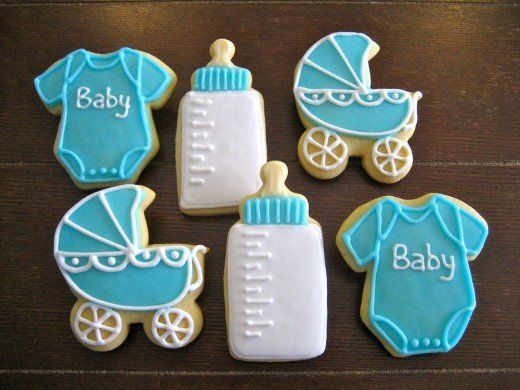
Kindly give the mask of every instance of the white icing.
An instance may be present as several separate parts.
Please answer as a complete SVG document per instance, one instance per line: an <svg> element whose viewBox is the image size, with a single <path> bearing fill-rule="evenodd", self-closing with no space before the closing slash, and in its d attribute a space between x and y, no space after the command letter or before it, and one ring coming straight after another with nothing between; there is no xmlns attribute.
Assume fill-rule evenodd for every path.
<svg viewBox="0 0 520 390"><path fill-rule="evenodd" d="M259 316L263 314L263 310L259 309L245 309L244 312L245 315L248 316Z"/></svg>
<svg viewBox="0 0 520 390"><path fill-rule="evenodd" d="M195 140L197 139L206 138L208 137L208 133L206 132L194 132L191 134L191 138Z"/></svg>
<svg viewBox="0 0 520 390"><path fill-rule="evenodd" d="M262 268L261 264L257 263L247 263L243 265L246 270L250 270L254 269L259 270Z"/></svg>
<svg viewBox="0 0 520 390"><path fill-rule="evenodd" d="M261 242L251 242L248 241L244 242L243 246L247 248L261 248L262 246Z"/></svg>
<svg viewBox="0 0 520 390"><path fill-rule="evenodd" d="M438 256L432 253L430 242L425 244L425 254L418 252L414 252L408 255L408 248L403 244L398 243L393 245L393 256L392 265L393 269L399 271L408 269L421 272L432 271L436 271L441 268L447 270L449 274L439 276L439 280L444 281L450 281L453 279L455 271L455 257L452 255L446 255L442 253Z"/></svg>
<svg viewBox="0 0 520 390"><path fill-rule="evenodd" d="M369 95L363 93L359 90L327 89L309 89L301 87L295 88L295 92L298 98L307 103L313 105L320 105L328 101L338 106L343 107L348 106L355 102L364 106L375 106L379 105L384 101L395 104L402 104L408 99L410 99L410 93L402 90L377 89L371 90ZM374 101L374 96L379 97ZM337 99L334 95L338 95ZM312 96L309 98L309 94Z"/></svg>
<svg viewBox="0 0 520 390"><path fill-rule="evenodd" d="M255 226L238 223L231 228L228 239L227 268L228 323L229 341L231 352L237 359L259 361L280 361L312 358L323 353L326 344L327 300L326 277L322 235L320 227L314 224L300 226L290 225L267 225ZM270 257L255 258L256 263L251 263L247 253L253 252L248 246L252 237L256 237L254 241L261 243L262 253L271 253ZM258 249L253 253L261 253Z"/></svg>
<svg viewBox="0 0 520 390"><path fill-rule="evenodd" d="M152 334L155 340L160 346L172 349L176 349L184 346L190 340L195 328L193 318L186 312L178 308L166 308L156 312L152 321ZM174 320L173 321L169 318L173 315ZM187 326L182 326L186 320Z"/></svg>
<svg viewBox="0 0 520 390"><path fill-rule="evenodd" d="M205 157L204 155L196 154L192 154L190 157L190 161L195 162L201 162L205 161Z"/></svg>
<svg viewBox="0 0 520 390"><path fill-rule="evenodd" d="M202 144L194 143L190 145L191 150L196 151L212 151L215 149L215 145L209 144Z"/></svg>
<svg viewBox="0 0 520 390"><path fill-rule="evenodd" d="M73 330L77 337L85 344L91 346L101 346L106 345L113 341L122 331L122 320L120 314L109 308L95 304L91 302L85 302L78 310L75 315L73 325ZM100 317L98 314L99 312L104 312ZM94 332L94 338L90 335Z"/></svg>
<svg viewBox="0 0 520 390"><path fill-rule="evenodd" d="M327 171L335 169L343 163L348 156L348 149L346 143L335 133L322 128L313 128L307 132L302 148L306 161L313 166L319 169ZM318 142L315 137L318 135L323 138L323 142ZM333 162L330 162L330 158L332 158ZM314 152L310 152L311 148Z"/></svg>
<svg viewBox="0 0 520 390"><path fill-rule="evenodd" d="M408 143L392 137L385 137L375 142L372 151L372 162L381 174L390 177L397 177L410 168L413 163L413 155L410 147ZM397 166L397 161L400 161L400 167Z"/></svg>
<svg viewBox="0 0 520 390"><path fill-rule="evenodd" d="M190 178L189 183L195 185L201 185L205 183L205 180L201 178Z"/></svg>
<svg viewBox="0 0 520 390"><path fill-rule="evenodd" d="M270 234L266 231L255 231L250 230L243 232L243 235L247 237L266 237Z"/></svg>
<svg viewBox="0 0 520 390"><path fill-rule="evenodd" d="M218 208L238 205L243 197L258 190L261 184L259 173L261 167L266 161L265 127L261 97L257 91L201 92L192 91L187 93L184 99L181 115L182 133L181 156L181 183L180 204L183 209ZM204 137L198 135L202 130L208 135ZM212 170L204 169L211 166ZM192 134L197 134L195 140Z"/></svg>
<svg viewBox="0 0 520 390"><path fill-rule="evenodd" d="M106 87L106 94L96 93L91 98L91 91L89 87L80 86L76 92L76 108L81 109L87 109L91 106L96 109L113 109L117 107L122 108L124 111L115 113L115 118L123 119L127 117L130 109L130 96L119 95L119 97L112 95L110 87Z"/></svg>
<svg viewBox="0 0 520 390"><path fill-rule="evenodd" d="M213 121L206 121L192 120L190 123L192 127L213 127L215 126L215 122ZM194 113L190 112L191 115L194 115L192 114ZM201 115L199 112L197 115ZM208 113L204 114L207 115L207 114Z"/></svg>

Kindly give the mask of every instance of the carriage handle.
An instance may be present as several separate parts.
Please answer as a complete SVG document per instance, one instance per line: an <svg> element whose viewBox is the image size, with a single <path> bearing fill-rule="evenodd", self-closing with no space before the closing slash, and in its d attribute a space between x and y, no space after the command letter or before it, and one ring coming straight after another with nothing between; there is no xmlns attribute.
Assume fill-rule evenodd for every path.
<svg viewBox="0 0 520 390"><path fill-rule="evenodd" d="M191 283L191 279L190 282L189 291L193 291L197 289L202 285L203 279L203 273L202 268L200 262L198 258L198 253L201 252L205 255L209 249L202 245L196 245L192 250L190 256L190 260L194 266L196 271L197 275L195 282Z"/></svg>

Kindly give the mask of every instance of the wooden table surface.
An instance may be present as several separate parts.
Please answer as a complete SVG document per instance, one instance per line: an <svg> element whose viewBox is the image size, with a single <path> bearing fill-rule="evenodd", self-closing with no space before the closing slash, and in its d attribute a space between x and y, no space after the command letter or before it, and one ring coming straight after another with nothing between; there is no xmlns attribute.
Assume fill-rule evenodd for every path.
<svg viewBox="0 0 520 390"><path fill-rule="evenodd" d="M340 386L518 388L520 373L519 229L520 225L520 139L519 134L520 8L506 2L426 2L328 3L246 2L233 4L217 2L70 2L0 4L0 176L2 180L0 237L2 257L0 272L0 387L105 386L161 387L200 386L206 388L264 386L336 387ZM59 120L48 113L36 95L32 79L70 51L83 47L95 52L110 52L126 45L153 54L173 68L179 77L177 88L165 107L154 114L162 149L137 182L153 189L158 196L147 212L152 242L202 243L212 248L207 258L205 290L199 300L205 319L203 332L189 347L175 351L162 349L149 342L140 326L134 326L124 345L110 353L94 353L81 346L70 330L69 313L75 301L57 267L52 252L53 232L64 213L88 193L76 188L51 152ZM287 363L248 363L232 360L227 348L222 280L227 232L238 216L191 218L180 214L177 198L174 147L179 100L189 89L190 73L207 62L210 42L222 36L236 43L236 63L253 71L253 86L265 96L268 157L288 163L290 188L309 197L311 215L323 225L328 279L328 340L326 354L313 360ZM345 265L333 241L338 227L354 208L374 198L388 194L412 199L428 192L440 192L460 198L480 212L489 223L490 235L484 250L471 267L477 294L478 306L460 344L449 353L397 359L390 356L362 323L358 313L365 274L356 274ZM318 39L334 31L367 32L382 48L370 64L374 86L421 90L425 96L419 103L419 123L411 144L416 159L411 173L398 185L375 184L364 172L358 159L351 160L346 171L336 179L322 182L308 176L297 161L296 146L303 129L297 115L292 92L293 68L301 56Z"/></svg>

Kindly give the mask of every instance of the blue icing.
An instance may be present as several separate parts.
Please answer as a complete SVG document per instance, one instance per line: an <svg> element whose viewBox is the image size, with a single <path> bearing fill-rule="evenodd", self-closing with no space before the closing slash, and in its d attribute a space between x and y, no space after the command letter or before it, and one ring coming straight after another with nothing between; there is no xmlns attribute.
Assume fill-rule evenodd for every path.
<svg viewBox="0 0 520 390"><path fill-rule="evenodd" d="M371 327L379 338L385 341L396 354L404 356L422 353L445 352L453 348L462 337L476 304L475 293L466 256L476 256L482 248L489 231L485 223L445 197L437 194L431 197L422 207L406 207L391 198L384 198L375 205L342 235L343 242L358 266L371 272L370 299L367 316ZM373 268L366 268L372 262Z"/></svg>
<svg viewBox="0 0 520 390"><path fill-rule="evenodd" d="M117 250L113 247L102 242L94 240L90 237L68 225L63 225L61 229L61 233L59 237L59 242L58 247L60 251L69 252L107 252Z"/></svg>
<svg viewBox="0 0 520 390"><path fill-rule="evenodd" d="M315 117L320 120L309 119L317 126L321 126L320 119L326 118L327 126L338 129L346 129L360 133L365 137L379 136L376 133L387 132L395 133L400 130L405 123L409 115L410 107L410 102L407 100L401 104L396 104L385 101L378 105L374 106L364 106L356 102L346 106L342 107L328 101L319 105L313 105L303 102L302 105Z"/></svg>
<svg viewBox="0 0 520 390"><path fill-rule="evenodd" d="M337 33L327 36L321 40L307 52L303 59L301 72L297 86L307 88L328 88L324 85L318 86L313 86L313 78L316 77L316 72L321 73L325 78L337 81L338 88L355 90L362 86L370 89L370 80L365 71L368 67L368 60L367 56L373 41L364 34L348 33Z"/></svg>
<svg viewBox="0 0 520 390"><path fill-rule="evenodd" d="M367 36L360 34L334 34L321 41L306 57L312 63L352 84L351 88L355 89L361 85L369 87L365 82L365 76L363 69L367 66L368 62L366 55L372 42ZM304 84L300 84L300 86L309 87ZM346 88L344 82L342 88Z"/></svg>
<svg viewBox="0 0 520 390"><path fill-rule="evenodd" d="M105 193L105 197L114 215L122 229L130 240L134 241L132 229L132 217L131 208L138 193L138 190L125 190L123 191L114 191ZM144 200L144 193L143 195L142 194Z"/></svg>
<svg viewBox="0 0 520 390"><path fill-rule="evenodd" d="M70 221L93 233L126 247L125 241L116 227L100 200L96 197L83 204L78 210L69 216ZM132 240L131 234L128 239Z"/></svg>
<svg viewBox="0 0 520 390"><path fill-rule="evenodd" d="M83 297L111 306L117 306L131 310L139 308L145 310L150 307L164 305L181 298L190 282L190 253L188 248L183 246L166 246L143 247L139 237L134 237L133 230L138 234L142 227L139 215L146 193L139 186L125 185L97 192L87 197L68 212L58 228L56 240L56 256L64 256L64 263L72 269L62 269L71 287ZM133 251L135 259L130 259L130 249L116 227L116 222L131 242L138 249ZM106 199L107 208L103 204L102 199Z"/></svg>
<svg viewBox="0 0 520 390"><path fill-rule="evenodd" d="M236 67L208 66L196 70L193 76L193 90L196 91L208 92L221 91L244 91L250 89L251 85L251 76L250 71L244 68Z"/></svg>
<svg viewBox="0 0 520 390"><path fill-rule="evenodd" d="M299 85L311 89L348 89L345 84L335 79L330 77L316 69L306 64L302 64L302 71L300 75L300 81Z"/></svg>
<svg viewBox="0 0 520 390"><path fill-rule="evenodd" d="M87 294L97 299L114 305L140 307L164 305L176 299L183 291L186 285L188 277L188 263L179 268L172 268L161 262L157 266L149 268L140 268L129 264L123 271L111 272L104 272L94 268L82 273L68 274L77 287Z"/></svg>
<svg viewBox="0 0 520 390"><path fill-rule="evenodd" d="M413 112L416 102L413 102L409 92L384 89L372 90L368 61L368 57L375 44L370 38L363 34L340 32L328 35L316 43L303 57L296 69L295 92L297 102L302 113L313 126L321 127L344 134L362 138L378 138L394 134L403 129ZM313 95L317 97L315 102L308 101ZM326 92L329 96L322 99ZM307 99L302 98L302 92Z"/></svg>
<svg viewBox="0 0 520 390"><path fill-rule="evenodd" d="M364 69L368 68L368 59L366 58L368 50L373 43L373 41L365 35L361 34L349 35L343 35L339 34L333 37L333 38L344 55L348 60L357 77L365 87L370 88L370 78L367 79Z"/></svg>
<svg viewBox="0 0 520 390"><path fill-rule="evenodd" d="M276 196L253 198L247 200L243 206L243 219L246 224L257 225L267 224L276 225L306 225L308 222L308 203L305 198L298 197Z"/></svg>
<svg viewBox="0 0 520 390"><path fill-rule="evenodd" d="M78 182L82 184L125 181L133 178L152 151L152 125L147 105L161 97L173 81L171 70L140 52L129 48L123 48L116 52L103 55L92 53L82 49L72 52L35 79L36 90L44 103L51 108L61 104L61 113L62 117L56 145L56 154L71 176Z"/></svg>

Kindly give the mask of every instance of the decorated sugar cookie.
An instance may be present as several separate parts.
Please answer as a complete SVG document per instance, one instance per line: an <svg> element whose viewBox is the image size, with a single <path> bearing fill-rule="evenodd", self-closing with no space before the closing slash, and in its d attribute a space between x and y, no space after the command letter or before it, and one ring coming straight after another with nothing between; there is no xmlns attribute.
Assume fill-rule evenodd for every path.
<svg viewBox="0 0 520 390"><path fill-rule="evenodd" d="M149 188L129 184L106 189L87 196L65 214L56 231L54 245L54 254L59 267L70 288L78 299L71 312L70 321L75 336L86 347L96 351L108 351L117 347L127 338L130 323L142 323L147 336L156 344L162 347L174 349L185 346L197 337L202 327L202 314L195 300L201 292L203 285L203 271L205 247L200 245L170 244L148 245L148 233L143 210L153 201L155 195Z"/></svg>
<svg viewBox="0 0 520 390"><path fill-rule="evenodd" d="M284 184L287 174L287 166L280 161L271 161L264 165L261 172L263 185L259 191L245 198L240 205L240 221L233 225L228 236L226 263L224 282L226 304L229 348L233 357L240 360L259 361L285 361L309 359L321 355L326 348L327 314L327 286L322 232L319 224L308 217L308 204L306 198L301 195L290 192Z"/></svg>
<svg viewBox="0 0 520 390"><path fill-rule="evenodd" d="M298 147L299 160L307 172L313 176L322 179L331 179L342 173L346 166L350 156L361 157L363 166L367 173L376 180L385 183L394 183L402 179L411 170L413 157L408 141L413 134L417 123L417 102L423 95L419 92L412 93L398 89L375 89L371 87L371 79L368 62L379 52L379 46L367 36L361 33L339 32L324 37L311 47L297 65L295 70L294 93L299 114L306 130L300 139Z"/></svg>
<svg viewBox="0 0 520 390"><path fill-rule="evenodd" d="M239 203L243 197L258 190L261 184L259 174L261 166L266 162L265 122L262 95L251 87L252 79L249 70L237 67L231 62L235 49L233 43L224 39L218 39L211 45L210 52L212 59L207 66L196 70L192 77L192 90L185 95L180 104L176 144L177 179L180 207L184 213L194 215L203 215L224 214L237 212Z"/></svg>
<svg viewBox="0 0 520 390"><path fill-rule="evenodd" d="M404 356L427 353L446 352L452 349L461 339L476 305L475 293L468 262L476 258L483 247L488 233L487 224L477 212L459 200L441 194L429 194L414 200L405 200L388 196L374 200L356 209L342 225L337 235L336 242L347 263L357 272L367 272L361 307L361 316L364 322L394 356Z"/></svg>
<svg viewBox="0 0 520 390"><path fill-rule="evenodd" d="M97 54L81 49L73 52L55 63L41 75L34 80L37 92L50 112L61 117L60 124L54 147L55 155L77 185L84 189L107 187L112 185L135 182L143 169L156 154L159 146L151 111L162 107L170 96L176 83L176 77L173 71L158 59L146 53L128 48L124 48L109 54Z"/></svg>

